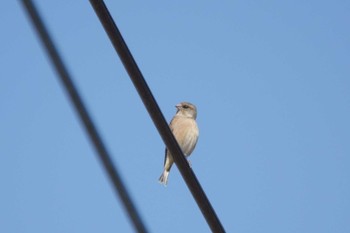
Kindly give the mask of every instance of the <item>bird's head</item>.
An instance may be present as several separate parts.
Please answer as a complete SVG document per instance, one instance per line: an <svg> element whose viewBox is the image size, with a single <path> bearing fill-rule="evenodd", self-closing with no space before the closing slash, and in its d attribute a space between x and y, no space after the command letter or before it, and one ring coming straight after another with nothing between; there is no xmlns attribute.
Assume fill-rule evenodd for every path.
<svg viewBox="0 0 350 233"><path fill-rule="evenodd" d="M177 115L180 115L191 118L196 119L197 115L197 110L196 106L188 102L181 102L175 106L177 109Z"/></svg>

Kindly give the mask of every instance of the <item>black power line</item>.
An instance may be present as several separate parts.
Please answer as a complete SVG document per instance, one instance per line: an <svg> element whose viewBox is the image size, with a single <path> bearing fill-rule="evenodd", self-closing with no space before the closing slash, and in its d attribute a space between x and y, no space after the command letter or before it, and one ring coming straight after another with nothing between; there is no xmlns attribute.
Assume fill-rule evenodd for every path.
<svg viewBox="0 0 350 233"><path fill-rule="evenodd" d="M108 174L110 179L126 210L137 232L144 233L148 232L129 195L116 168L113 163L111 157L106 148L97 130L82 101L76 88L75 87L70 75L67 70L45 27L43 22L38 13L32 1L28 0L21 0L34 25L41 40L44 45L51 60L70 99L79 115L88 134L105 169Z"/></svg>
<svg viewBox="0 0 350 233"><path fill-rule="evenodd" d="M167 123L140 70L137 65L122 36L108 10L106 6L102 0L89 0L99 18L103 26L129 75L143 102L151 117L163 140L166 146L170 151L176 164L193 196L204 216L208 224L213 232L225 232L223 227L194 173L190 167L179 146L169 128Z"/></svg>

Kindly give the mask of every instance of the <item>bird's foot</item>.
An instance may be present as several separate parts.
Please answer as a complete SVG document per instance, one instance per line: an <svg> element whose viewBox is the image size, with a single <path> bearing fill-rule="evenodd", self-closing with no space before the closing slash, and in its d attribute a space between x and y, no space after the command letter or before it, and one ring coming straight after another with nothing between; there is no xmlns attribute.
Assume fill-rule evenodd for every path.
<svg viewBox="0 0 350 233"><path fill-rule="evenodd" d="M191 169L192 167L192 165L190 160L187 160L190 167Z"/></svg>

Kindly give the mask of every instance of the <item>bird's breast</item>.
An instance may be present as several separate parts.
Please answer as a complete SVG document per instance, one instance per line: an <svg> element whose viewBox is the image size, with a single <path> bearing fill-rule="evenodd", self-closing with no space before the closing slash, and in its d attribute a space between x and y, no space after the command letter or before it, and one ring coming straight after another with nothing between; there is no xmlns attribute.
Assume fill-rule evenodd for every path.
<svg viewBox="0 0 350 233"><path fill-rule="evenodd" d="M186 156L190 155L194 149L198 139L199 133L198 127L195 120L191 118L188 118L183 117L179 118L175 118L173 119L171 127L174 135L180 146L183 152Z"/></svg>

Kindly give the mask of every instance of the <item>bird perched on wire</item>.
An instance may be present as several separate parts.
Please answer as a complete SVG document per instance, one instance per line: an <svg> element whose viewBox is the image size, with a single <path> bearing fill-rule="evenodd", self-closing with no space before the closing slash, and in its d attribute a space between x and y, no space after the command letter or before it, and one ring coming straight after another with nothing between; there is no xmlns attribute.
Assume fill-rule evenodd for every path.
<svg viewBox="0 0 350 233"><path fill-rule="evenodd" d="M190 156L194 149L198 140L199 132L196 121L197 113L196 106L188 102L181 102L175 106L177 109L177 111L170 123L170 128L182 151L186 157ZM159 182L162 184L167 185L168 181L168 176L171 168L174 162L171 154L166 147L165 153L164 170L162 174L159 179Z"/></svg>

